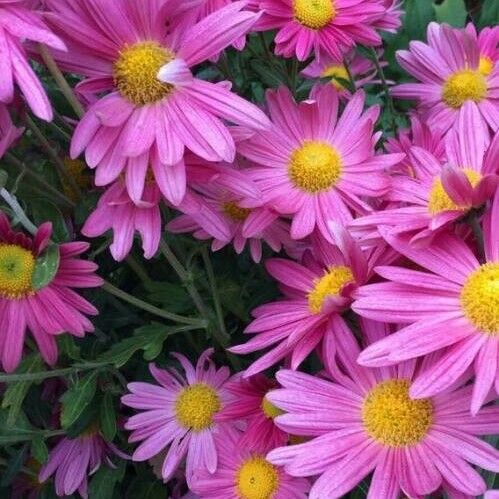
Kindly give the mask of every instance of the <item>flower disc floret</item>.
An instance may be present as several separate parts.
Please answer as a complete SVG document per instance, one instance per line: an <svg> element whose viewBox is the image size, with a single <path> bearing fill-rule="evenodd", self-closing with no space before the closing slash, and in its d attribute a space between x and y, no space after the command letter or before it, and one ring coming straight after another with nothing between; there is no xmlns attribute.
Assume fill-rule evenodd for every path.
<svg viewBox="0 0 499 499"><path fill-rule="evenodd" d="M236 479L236 487L238 495L240 499L272 499L279 486L279 475L276 467L260 456L256 456L248 459L243 463L237 472Z"/></svg>
<svg viewBox="0 0 499 499"><path fill-rule="evenodd" d="M331 22L336 17L336 11L333 0L294 0L293 5L294 18L302 25L311 29L316 30L323 28Z"/></svg>
<svg viewBox="0 0 499 499"><path fill-rule="evenodd" d="M338 296L345 285L354 281L354 277L350 268L346 266L331 266L324 276L314 281L314 287L308 295L308 302L309 308L312 313L317 314L322 311L325 300L329 297L334 296Z"/></svg>
<svg viewBox="0 0 499 499"><path fill-rule="evenodd" d="M184 388L180 393L175 403L175 411L177 420L183 427L196 431L200 431L210 427L213 423L213 416L220 410L221 406L220 399L215 389L204 383L197 383Z"/></svg>
<svg viewBox="0 0 499 499"><path fill-rule="evenodd" d="M444 102L450 107L456 109L460 108L466 101L471 100L477 103L483 100L487 95L487 83L484 76L480 70L463 70L454 73L444 82L442 97Z"/></svg>
<svg viewBox="0 0 499 499"><path fill-rule="evenodd" d="M8 299L18 299L27 296L33 292L32 285L32 279L36 264L36 260L32 252L18 245L0 243L0 297Z"/></svg>

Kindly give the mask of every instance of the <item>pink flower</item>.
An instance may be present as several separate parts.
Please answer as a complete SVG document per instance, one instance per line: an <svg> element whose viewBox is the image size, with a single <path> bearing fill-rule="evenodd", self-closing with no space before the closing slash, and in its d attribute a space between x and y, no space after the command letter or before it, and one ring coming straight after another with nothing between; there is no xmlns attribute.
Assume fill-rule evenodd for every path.
<svg viewBox="0 0 499 499"><path fill-rule="evenodd" d="M360 364L370 366L383 366L426 355L436 360L416 376L410 391L411 397L418 398L429 397L444 391L462 376L468 375L472 365L475 375L471 405L472 414L477 413L495 382L498 393L499 354L497 337L499 329L499 190L493 204L483 220L486 259L485 263L479 262L465 241L446 234L439 235L428 248L415 249L408 244L407 238L397 237L384 233L385 238L395 249L428 272L397 267L383 266L375 269L377 273L389 281L363 286L357 290L357 299L352 308L362 316L381 321L407 324L396 333L368 347L359 358ZM434 352L439 352L439 356L430 356Z"/></svg>
<svg viewBox="0 0 499 499"><path fill-rule="evenodd" d="M55 486L56 494L61 497L71 495L77 491L84 499L88 498L88 476L96 472L104 462L108 467L115 468L110 458L114 455L124 459L130 458L111 443L104 440L102 436L96 431L89 431L74 439L63 437L50 453L47 463L41 469L39 475L39 481L44 482L51 476L55 474Z"/></svg>
<svg viewBox="0 0 499 499"><path fill-rule="evenodd" d="M16 128L13 123L10 116L6 106L0 103L0 159L9 148L24 132L24 128Z"/></svg>
<svg viewBox="0 0 499 499"><path fill-rule="evenodd" d="M288 370L277 372L277 379L284 388L268 394L269 400L286 413L276 418L276 424L285 431L312 437L311 441L301 444L277 449L267 454L267 459L293 476L318 476L310 491L309 499L340 498L373 471L368 498L398 499L401 492L410 497L424 496L438 489L444 481L460 492L474 497L485 492L486 486L482 477L470 464L494 471L499 470L499 451L475 436L496 434L499 430L499 407L486 407L476 416L471 416L466 409L471 397L471 386L457 387L430 398L412 400L409 395L409 384L426 362L406 361L384 368L368 369L357 364L356 359L360 350L350 331L339 331L337 337L338 356L342 359L341 367L330 371L331 379L322 379L316 376ZM365 320L364 333L370 341L387 333L383 324L370 324Z"/></svg>
<svg viewBox="0 0 499 499"><path fill-rule="evenodd" d="M49 121L53 118L52 107L40 81L29 64L25 50L23 46L24 41L29 40L47 45L62 51L66 50L64 43L48 29L39 13L31 9L27 2L23 0L1 0L0 5L0 50L2 54L1 68L2 74L0 85L0 102L11 103L14 97L14 86L18 85L33 113L40 118Z"/></svg>
<svg viewBox="0 0 499 499"><path fill-rule="evenodd" d="M168 371L158 369L154 364L150 364L151 374L160 385L140 382L129 383L128 388L131 393L122 397L122 402L128 406L142 411L127 421L125 428L132 431L129 442L143 441L135 451L132 458L136 461L144 461L158 454L164 449L168 447L162 470L163 479L168 481L186 456L186 474L189 485L195 471L206 470L213 475L218 468L218 450L215 444L214 436L218 433L225 435L231 425L227 423L217 423L214 418L230 399L230 395L226 388L226 384L230 375L228 367L217 369L210 359L213 349L208 349L201 355L195 368L182 354L172 354L181 364L185 372L186 379L171 367Z"/></svg>
<svg viewBox="0 0 499 499"><path fill-rule="evenodd" d="M497 64L499 60L499 27L496 26L492 27L485 27L477 34L475 26L470 22L466 27L466 31L476 42L478 44L480 57L479 64L479 69L482 74L489 75Z"/></svg>
<svg viewBox="0 0 499 499"><path fill-rule="evenodd" d="M391 33L395 33L400 27L402 23L401 18L404 12L403 9L403 0L382 0L383 5L385 10L383 15L374 23L375 28L384 31Z"/></svg>
<svg viewBox="0 0 499 499"><path fill-rule="evenodd" d="M327 222L331 220L345 225L353 219L351 210L364 213L372 210L361 198L385 195L390 187L389 178L383 170L400 161L404 155L374 155L373 125L378 116L378 109L375 105L363 114L364 93L357 90L338 120L339 101L337 92L331 85L315 86L311 100L297 104L288 90L283 87L276 91L268 93L267 102L274 125L270 131L258 133L248 140L238 144L238 151L259 166L252 169L254 178L262 192L267 205L279 213L292 216L291 235L293 239L301 239L312 233L316 226L325 238L330 238Z"/></svg>
<svg viewBox="0 0 499 499"><path fill-rule="evenodd" d="M8 372L15 370L21 358L26 328L31 332L45 361L52 366L56 362L58 353L55 336L66 332L82 338L86 332L93 331L93 325L85 315L97 315L97 309L75 292L72 288L92 288L102 285L102 280L94 274L98 265L78 258L88 247L88 243L78 242L65 243L58 246L59 258L58 267L52 280L38 289L34 288L33 279L37 265L47 250L52 230L51 223L42 224L33 239L20 232L13 231L6 216L0 212L0 342L1 364L4 370Z"/></svg>
<svg viewBox="0 0 499 499"><path fill-rule="evenodd" d="M447 161L443 163L428 151L420 147L412 146L410 154L411 169L408 175L399 175L392 178L392 190L386 198L396 205L353 221L350 226L355 230L367 231L388 227L393 234L411 233L411 243L427 244L435 234L459 219L473 208L478 208L493 196L498 184L499 152L499 131L490 144L488 131L483 129L478 110L474 103L466 102L458 118L458 127L448 132L445 138L446 157Z"/></svg>
<svg viewBox="0 0 499 499"><path fill-rule="evenodd" d="M392 93L400 98L417 99L423 119L432 128L437 128L445 132L456 123L465 103L471 101L477 105L480 112L481 119L495 131L499 128L499 66L495 66L489 71L484 71L484 66L480 67L480 50L476 37L468 30L461 30L430 22L427 33L428 44L418 41L410 42L410 51L398 51L397 56L398 61L403 68L421 82L397 85Z"/></svg>
<svg viewBox="0 0 499 499"><path fill-rule="evenodd" d="M261 449L259 445L254 442L241 439L239 432L233 430L216 436L220 459L218 469L213 475L203 472L196 474L191 489L202 499L305 499L310 486L308 480L301 478L294 478L286 473L283 469L272 464L266 460L265 453L272 448L267 446L265 450Z"/></svg>
<svg viewBox="0 0 499 499"><path fill-rule="evenodd" d="M255 335L247 343L229 348L232 353L245 354L272 347L266 354L260 356L245 372L245 378L258 373L277 363L287 356L291 356L291 368L296 369L316 347L322 346L325 356L334 356L334 340L337 330L347 327L340 314L349 308L354 290L371 276L373 266L380 262L380 257L390 262L394 252L386 251L386 245L363 252L346 230L337 226L335 236L337 247L316 237L314 247L315 257L307 251L301 264L291 261L278 258L266 261L266 268L273 278L279 281L281 290L285 296L282 300L260 306L251 312L255 318L246 328L245 333Z"/></svg>
<svg viewBox="0 0 499 499"><path fill-rule="evenodd" d="M325 55L338 59L342 59L342 54L347 52L357 44L372 46L382 45L381 39L375 29L374 25L385 13L386 8L382 0L360 0L353 2L346 0L318 0L314 2L307 0L259 0L259 8L265 13L258 25L261 30L278 30L275 40L276 45L275 54L287 57L295 56L301 61L306 60L312 52L318 57Z"/></svg>
<svg viewBox="0 0 499 499"><path fill-rule="evenodd" d="M273 448L286 444L289 438L288 434L284 432L274 424L274 418L283 413L267 400L266 394L271 390L277 387L277 383L260 374L248 378L236 377L227 384L227 390L234 396L233 401L228 403L216 416L216 421L246 421L246 427L240 443L244 446L251 443L253 447L263 449Z"/></svg>
<svg viewBox="0 0 499 499"><path fill-rule="evenodd" d="M71 155L76 159L84 150L87 164L96 170L96 185L103 186L114 182L123 171L130 198L136 203L141 200L149 169L162 194L174 205L182 203L186 190L186 179L183 159L185 147L209 161L233 161L236 147L224 120L258 130L268 127L268 119L257 107L231 92L227 83L214 84L194 77L191 68L214 56L251 28L258 18L258 14L241 10L246 2L235 2L207 17L197 24L186 28L183 24L171 23L168 31L169 13L175 9L176 1L159 2L149 0L139 3L127 0L112 0L97 4L90 0L69 4L64 0L50 0L51 21L64 36L71 50L71 58L58 54L58 59L66 70L86 75L87 79L79 85L80 89L97 93L110 92L90 107L75 131L71 146Z"/></svg>

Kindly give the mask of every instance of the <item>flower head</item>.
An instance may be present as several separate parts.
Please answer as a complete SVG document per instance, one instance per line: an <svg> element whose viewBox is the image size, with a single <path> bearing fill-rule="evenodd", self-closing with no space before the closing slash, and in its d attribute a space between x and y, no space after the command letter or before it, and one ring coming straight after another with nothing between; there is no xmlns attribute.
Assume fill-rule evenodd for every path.
<svg viewBox="0 0 499 499"><path fill-rule="evenodd" d="M20 362L26 329L31 332L45 361L53 365L57 359L57 348L55 336L65 332L81 337L87 332L93 331L93 324L84 316L98 314L96 308L75 292L72 288L90 288L100 286L103 281L94 274L98 265L78 258L88 247L88 243L78 242L65 243L51 249L59 254L57 267L49 281L42 280L39 284L35 280L38 264L45 255L48 249L52 228L50 222L41 225L33 239L20 232L14 232L6 216L0 212L0 325L1 338L0 345L1 363L5 371L9 372L14 370Z"/></svg>
<svg viewBox="0 0 499 499"><path fill-rule="evenodd" d="M144 461L160 453L163 449L168 448L162 469L162 476L166 481L170 478L186 456L186 473L189 484L195 471L205 470L214 474L218 465L218 452L214 437L219 432L223 434L231 425L227 423L217 423L215 416L231 398L226 388L226 383L230 375L228 367L217 369L210 358L213 350L206 350L200 357L195 368L182 354L172 354L181 364L185 372L185 378L173 369L167 371L150 364L151 374L160 385L140 382L129 383L128 388L131 393L122 397L122 402L126 405L142 412L128 419L125 428L131 431L130 442L142 441L135 451L132 458L136 461Z"/></svg>
<svg viewBox="0 0 499 499"><path fill-rule="evenodd" d="M267 395L272 403L283 410L284 414L276 418L276 424L286 431L312 437L308 442L271 451L267 457L270 462L282 466L291 476L318 476L310 491L310 499L342 497L374 470L368 496L375 498L396 498L402 493L410 497L420 497L434 492L445 482L463 494L475 496L484 493L487 485L471 464L492 470L499 469L499 452L476 436L498 433L499 407L489 407L473 418L466 409L471 397L470 387L458 387L446 393L416 400L410 399L409 390L413 378L417 376L422 364L414 361L401 362L390 367L369 369L358 365L355 360L360 350L351 332L345 331L337 337L338 356L341 360L341 368L331 363L330 379L323 379L306 374L287 370L279 371L276 378L283 387ZM376 339L387 333L384 325L364 322L364 333L367 338Z"/></svg>
<svg viewBox="0 0 499 499"><path fill-rule="evenodd" d="M24 130L23 128L16 128L12 122L12 121L6 106L0 104L0 159L8 149L22 134Z"/></svg>

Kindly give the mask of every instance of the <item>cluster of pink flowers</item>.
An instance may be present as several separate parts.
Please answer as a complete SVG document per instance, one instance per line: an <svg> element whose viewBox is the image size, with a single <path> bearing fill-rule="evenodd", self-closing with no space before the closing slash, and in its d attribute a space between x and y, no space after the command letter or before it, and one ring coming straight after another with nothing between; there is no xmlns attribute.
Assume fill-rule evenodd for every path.
<svg viewBox="0 0 499 499"><path fill-rule="evenodd" d="M499 432L499 334L499 28L458 28L430 23L426 42L414 41L396 55L400 65L416 82L394 85L393 97L418 101L408 128L387 139L379 129L380 106L366 106L365 84L379 83L377 70L386 64L359 56L354 47L364 44L381 59L381 31L396 32L402 12L399 0L70 0L0 0L0 99L0 157L24 131L14 126L7 106L25 101L35 115L49 121L53 110L40 82L27 61L27 53L38 58L38 44L44 44L61 70L82 77L75 90L86 110L71 136L71 158L83 156L102 195L80 232L89 238L113 231L110 253L117 262L127 258L138 232L146 260L156 255L163 230L209 241L214 252L231 244L238 255L246 249L257 264L271 251L282 254L263 263L283 296L253 309L247 342L226 349L232 354L257 354L244 371L231 375L229 367L216 368L210 348L193 364L181 353L171 354L183 371L149 365L153 382L133 381L122 398L134 461L161 460L160 475L166 482L182 474L193 497L209 499L318 499L342 497L372 473L368 498L422 497L440 491L455 499L485 494L487 485L474 466L499 473L499 451L479 437ZM31 237L15 228L0 211L0 364L7 373L16 369L22 357L26 331L30 331L44 360L51 366L58 360L56 336L65 332L81 338L94 327L88 317L97 314L96 308L73 289L100 287L96 264L80 257L90 246L82 241L54 245L50 223L42 224ZM267 91L262 107L239 97L227 81L214 83L198 77L197 66L218 60L228 46L242 51L250 33L275 29L275 55L303 60L302 76L315 79L307 99L300 102L287 86ZM87 498L87 477L105 463L113 467L111 456L129 458L95 431L59 440L39 474L40 483L54 476L57 496L78 493ZM55 264L49 280L38 271L48 257ZM162 205L176 212L164 227Z"/></svg>

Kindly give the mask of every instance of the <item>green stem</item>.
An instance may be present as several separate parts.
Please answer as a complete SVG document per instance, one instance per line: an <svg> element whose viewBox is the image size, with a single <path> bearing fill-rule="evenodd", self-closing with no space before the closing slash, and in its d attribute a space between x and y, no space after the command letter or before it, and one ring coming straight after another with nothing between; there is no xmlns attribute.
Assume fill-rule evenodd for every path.
<svg viewBox="0 0 499 499"><path fill-rule="evenodd" d="M159 317L179 323L193 325L197 326L202 329L207 327L207 322L196 318L191 318L178 315L161 309L139 299L121 290L110 283L105 281L102 287L103 290L128 303Z"/></svg>
<svg viewBox="0 0 499 499"><path fill-rule="evenodd" d="M484 262L486 261L485 253L484 238L478 214L473 210L468 217L467 221L473 233L474 237L477 247L478 251L479 261Z"/></svg>
<svg viewBox="0 0 499 499"><path fill-rule="evenodd" d="M38 229L28 218L25 213L23 209L19 204L15 196L11 195L4 187L0 191L0 196L10 207L20 222L30 233L34 235L37 233Z"/></svg>
<svg viewBox="0 0 499 499"><path fill-rule="evenodd" d="M36 381L50 378L66 376L80 371L97 369L112 365L110 363L98 362L91 362L83 364L76 364L71 367L46 371L34 372L15 374L0 374L0 383L7 383L25 381Z"/></svg>
<svg viewBox="0 0 499 499"><path fill-rule="evenodd" d="M354 94L356 90L357 89L354 78L349 65L345 57L343 60L343 64L347 73L349 82L350 90Z"/></svg>
<svg viewBox="0 0 499 499"><path fill-rule="evenodd" d="M150 284L151 280L147 273L145 269L140 263L140 262L136 260L134 256L130 254L125 261L140 279L144 285Z"/></svg>

